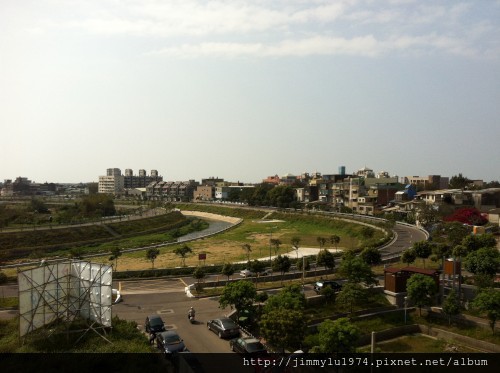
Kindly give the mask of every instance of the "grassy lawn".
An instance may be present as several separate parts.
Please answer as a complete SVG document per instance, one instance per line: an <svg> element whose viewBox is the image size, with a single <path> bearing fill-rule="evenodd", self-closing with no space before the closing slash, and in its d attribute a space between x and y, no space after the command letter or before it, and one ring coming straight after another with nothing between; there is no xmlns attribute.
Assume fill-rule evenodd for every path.
<svg viewBox="0 0 500 373"><path fill-rule="evenodd" d="M383 231L375 229L372 238L363 237L360 232L363 226L328 217L296 214L273 213L266 218L281 220L283 222L261 223L262 219L268 213L263 211L192 204L176 206L185 209L202 211L243 218L242 224L222 234L205 239L187 243L194 252L186 257L186 266L196 266L200 264L198 260L198 253L206 253L207 257L205 265L221 264L225 262L247 261L247 253L242 247L245 243L251 246L250 259L266 258L270 255L269 238L279 239L282 243L278 251L271 249L271 255L275 255L290 252L292 248L291 241L292 237L300 237L299 247L310 247L319 248L318 237L324 237L327 241L325 247L333 249L333 245L328 242L329 237L336 234L342 239L338 245L339 249L352 248L357 247L363 243L380 241L385 235ZM174 237L168 232L144 234L124 239L118 239L108 242L79 247L79 251L83 253L100 252L108 252L115 247L124 248L144 247L152 244L171 241ZM118 271L152 269L152 263L147 259L144 251L124 254L118 259ZM172 253L180 245L173 245L160 249L160 254L155 261L154 268L173 268L181 265L181 258ZM91 261L109 263L108 257L97 257ZM61 256L68 256L68 249L53 253ZM139 220L126 223L140 223L143 230L146 222ZM112 228L116 231L122 228L118 225ZM130 227L123 227L124 231L129 232ZM15 276L15 271L6 274ZM178 228L181 233L184 228ZM70 243L67 248L72 248Z"/></svg>
<svg viewBox="0 0 500 373"><path fill-rule="evenodd" d="M18 307L19 303L19 298L17 297L2 297L4 298L0 298L0 308L13 308Z"/></svg>
<svg viewBox="0 0 500 373"><path fill-rule="evenodd" d="M433 338L422 334L410 334L412 335L403 336L392 340L376 343L375 348L375 352L384 353L433 353L454 352L469 353L478 351L455 343ZM363 346L357 350L360 352L366 353L371 351L371 346Z"/></svg>
<svg viewBox="0 0 500 373"><path fill-rule="evenodd" d="M34 332L29 334L29 338L22 340L18 339L19 330L18 319L4 320L0 320L0 353L29 352L75 352L118 353L132 352L135 353L150 353L154 351L149 344L147 337L138 330L136 323L122 320L114 316L113 321L113 330L107 333L106 337L111 343L106 341L95 333L91 332L86 334L81 340L77 341L83 333L74 331L85 329L86 326L81 322L74 322L67 330L65 324L54 325L50 328L42 328Z"/></svg>

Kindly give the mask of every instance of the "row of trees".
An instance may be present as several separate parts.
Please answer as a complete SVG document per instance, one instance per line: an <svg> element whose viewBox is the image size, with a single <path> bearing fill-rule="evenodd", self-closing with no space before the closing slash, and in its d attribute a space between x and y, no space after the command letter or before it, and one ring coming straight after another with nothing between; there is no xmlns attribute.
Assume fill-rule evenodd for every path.
<svg viewBox="0 0 500 373"><path fill-rule="evenodd" d="M93 219L108 216L114 216L117 212L112 197L104 194L92 194L83 196L73 203L60 206L52 205L47 204L44 200L38 197L32 197L30 201L25 204L18 207L3 205L0 206L0 228L15 224L33 224L70 223L76 221L87 219Z"/></svg>
<svg viewBox="0 0 500 373"><path fill-rule="evenodd" d="M295 193L293 187L281 185L276 186L272 184L262 183L253 188L233 188L228 195L228 200L232 202L242 202L247 203L251 206L273 206L283 208L297 208L301 205L295 200Z"/></svg>
<svg viewBox="0 0 500 373"><path fill-rule="evenodd" d="M442 242L422 241L414 243L411 248L403 252L402 257L402 261L408 264L412 263L418 258L422 258L425 266L425 260L430 257L432 261L442 260L453 257L459 260L463 259L465 269L475 275L475 283L480 287L487 287L492 286L494 276L497 272L500 265L500 254L496 247L497 243L495 238L492 234L472 235L463 231L456 224L452 224L448 228L449 235L448 240L450 244Z"/></svg>
<svg viewBox="0 0 500 373"><path fill-rule="evenodd" d="M278 294L269 297L261 311L258 323L261 335L273 346L278 349L302 347L306 332L305 311L306 301L301 286L297 285L285 286ZM377 282L375 275L364 257L355 255L353 251L348 250L343 254L337 272L347 280L338 296L331 287L326 287L321 291L327 303L336 302L344 304L352 312L355 306L367 298L367 289ZM334 321L328 320L321 324L316 335L307 342L314 352L330 353L335 352L352 352L361 332L345 318ZM219 301L221 308L230 307L240 312L244 310L254 310L254 302L260 298L253 283L249 281L235 281L227 284L224 288ZM335 266L335 256L329 251L322 248L316 257L316 263L332 270ZM273 262L273 270L285 273L290 267L290 258L278 255ZM232 264L226 264L221 271L229 277L232 273ZM249 263L249 266L261 266L265 264L256 260ZM303 264L308 265L308 260L296 262L299 267Z"/></svg>

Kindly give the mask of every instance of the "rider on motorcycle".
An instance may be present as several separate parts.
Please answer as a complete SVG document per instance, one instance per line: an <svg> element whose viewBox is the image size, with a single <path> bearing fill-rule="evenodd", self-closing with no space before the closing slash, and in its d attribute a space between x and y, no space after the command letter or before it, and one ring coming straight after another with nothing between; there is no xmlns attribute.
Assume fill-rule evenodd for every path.
<svg viewBox="0 0 500 373"><path fill-rule="evenodd" d="M188 319L189 319L193 318L194 320L195 314L195 309L192 307L191 306L188 312Z"/></svg>

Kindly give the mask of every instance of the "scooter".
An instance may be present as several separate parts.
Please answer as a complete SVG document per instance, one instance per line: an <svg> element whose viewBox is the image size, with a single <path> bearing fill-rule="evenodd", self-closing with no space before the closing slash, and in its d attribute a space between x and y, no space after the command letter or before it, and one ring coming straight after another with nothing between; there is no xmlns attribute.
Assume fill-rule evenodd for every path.
<svg viewBox="0 0 500 373"><path fill-rule="evenodd" d="M189 313L188 316L188 318L191 324L194 324L196 322L195 319L195 315L193 313Z"/></svg>

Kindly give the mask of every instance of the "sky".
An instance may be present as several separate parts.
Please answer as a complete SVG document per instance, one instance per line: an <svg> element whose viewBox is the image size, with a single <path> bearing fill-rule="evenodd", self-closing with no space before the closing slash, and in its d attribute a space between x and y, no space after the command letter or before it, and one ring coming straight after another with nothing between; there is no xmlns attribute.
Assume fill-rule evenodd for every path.
<svg viewBox="0 0 500 373"><path fill-rule="evenodd" d="M456 175L460 173L471 179L500 180L500 1L348 0L87 0L0 0L0 181L23 176L37 182L92 182L109 168L156 171L166 180L183 180L219 177L229 181L258 182L270 175L313 173L336 174L340 165L350 174L363 167L400 176Z"/></svg>

